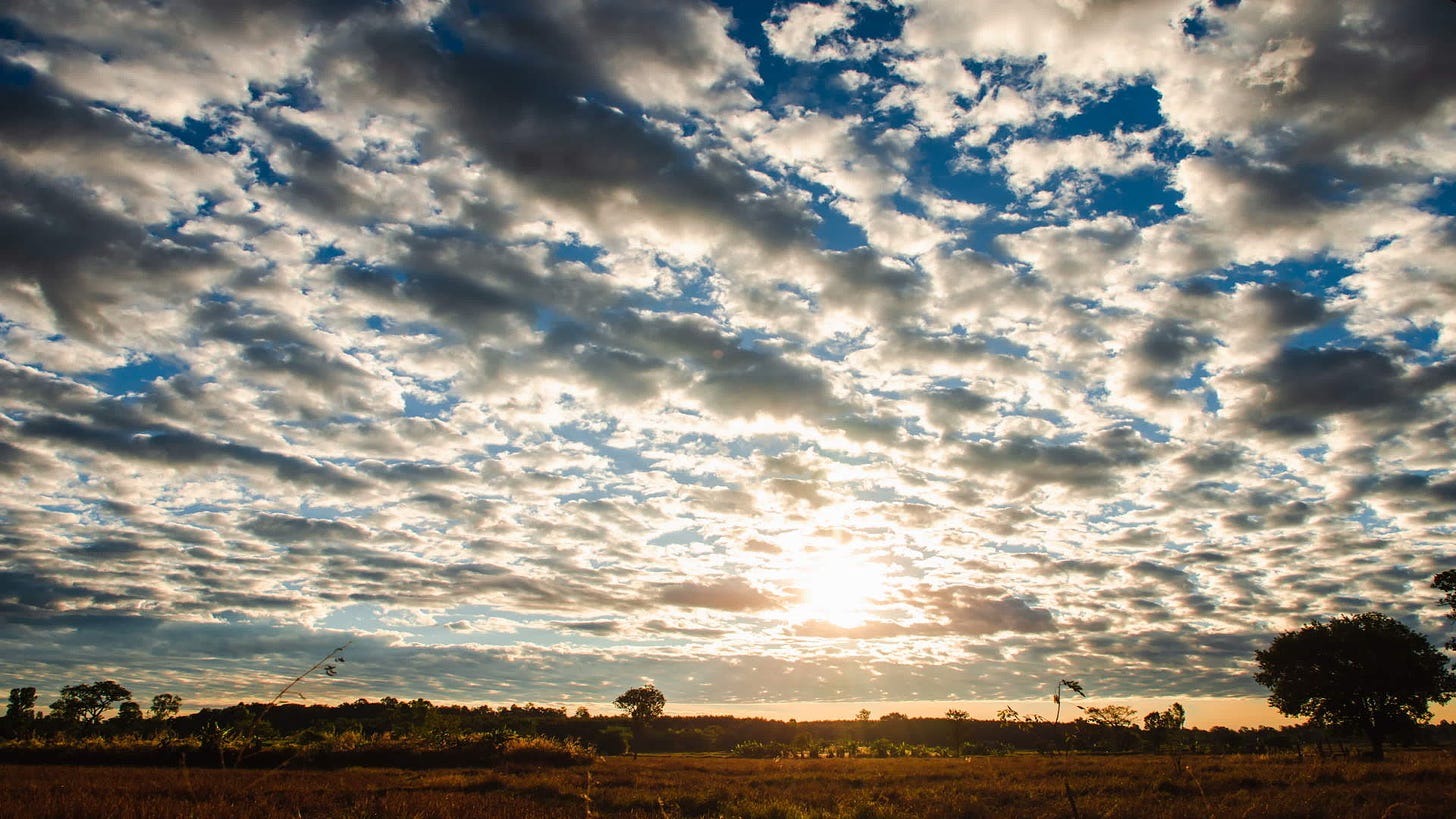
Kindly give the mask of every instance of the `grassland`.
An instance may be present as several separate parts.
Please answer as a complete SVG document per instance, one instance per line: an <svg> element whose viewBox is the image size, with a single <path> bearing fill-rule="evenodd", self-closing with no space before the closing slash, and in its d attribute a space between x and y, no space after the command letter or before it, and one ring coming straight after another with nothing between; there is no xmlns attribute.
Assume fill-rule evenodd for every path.
<svg viewBox="0 0 1456 819"><path fill-rule="evenodd" d="M1285 756L1158 757L1019 756L958 759L873 759L763 760L683 756L609 758L587 768L406 771L356 768L339 771L248 770L20 765L0 766L0 817L497 817L519 819L558 817L835 817L1072 817L1069 787L1080 817L1438 817L1456 814L1456 755L1444 752L1408 752L1379 763L1350 759L1323 760Z"/></svg>

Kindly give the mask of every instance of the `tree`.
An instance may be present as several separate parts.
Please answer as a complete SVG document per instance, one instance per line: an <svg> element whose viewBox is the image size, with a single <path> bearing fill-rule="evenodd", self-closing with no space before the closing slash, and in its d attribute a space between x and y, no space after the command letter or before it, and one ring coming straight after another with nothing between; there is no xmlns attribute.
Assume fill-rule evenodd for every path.
<svg viewBox="0 0 1456 819"><path fill-rule="evenodd" d="M1278 635L1267 649L1256 652L1256 681L1270 689L1269 703L1285 715L1309 717L1312 723L1364 734L1371 746L1371 757L1383 758L1384 741L1391 733L1430 719L1429 702L1446 703L1456 691L1456 676L1446 669L1447 659L1422 635L1377 611L1337 617L1324 624L1316 620L1303 628Z"/></svg>
<svg viewBox="0 0 1456 819"><path fill-rule="evenodd" d="M135 728L143 722L143 713L140 705L133 700L127 700L120 703L118 709L118 714L115 718L115 723L124 728Z"/></svg>
<svg viewBox="0 0 1456 819"><path fill-rule="evenodd" d="M1432 585L1439 590L1445 592L1442 602L1451 609L1446 616L1456 621L1456 569L1439 572L1433 579ZM1447 650L1456 651L1456 636L1452 636L1444 645Z"/></svg>
<svg viewBox="0 0 1456 819"><path fill-rule="evenodd" d="M618 708L628 713L635 731L648 724L663 713L666 702L665 697L655 686L650 685L629 689L612 702Z"/></svg>
<svg viewBox="0 0 1456 819"><path fill-rule="evenodd" d="M969 713L961 709L950 709L945 712L945 717L951 721L951 748L959 753L961 745L964 727L969 718Z"/></svg>
<svg viewBox="0 0 1456 819"><path fill-rule="evenodd" d="M64 721L92 725L99 724L105 712L116 703L131 700L131 692L114 681L107 680L94 683L63 687L60 693L60 698L51 704L52 713Z"/></svg>
<svg viewBox="0 0 1456 819"><path fill-rule="evenodd" d="M180 711L181 700L179 696L169 693L156 694L152 699L149 714L152 719L158 721L164 721L176 715Z"/></svg>
<svg viewBox="0 0 1456 819"><path fill-rule="evenodd" d="M1143 720L1144 729L1148 734L1154 750L1160 749L1171 736L1176 736L1178 731L1183 727L1186 716L1185 710L1179 703L1175 702L1167 709L1148 713Z"/></svg>
<svg viewBox="0 0 1456 819"><path fill-rule="evenodd" d="M1118 705L1109 705L1098 707L1090 707L1085 710L1085 719L1092 724L1107 727L1131 727L1135 725L1133 718L1137 712L1133 707Z"/></svg>
<svg viewBox="0 0 1456 819"><path fill-rule="evenodd" d="M7 721L13 724L35 720L35 709L37 701L37 693L35 687L11 688L9 694L9 699L5 717Z"/></svg>
<svg viewBox="0 0 1456 819"><path fill-rule="evenodd" d="M10 688L8 703L4 719L5 735L12 737L28 736L35 724L37 718L36 711L37 693L35 687Z"/></svg>

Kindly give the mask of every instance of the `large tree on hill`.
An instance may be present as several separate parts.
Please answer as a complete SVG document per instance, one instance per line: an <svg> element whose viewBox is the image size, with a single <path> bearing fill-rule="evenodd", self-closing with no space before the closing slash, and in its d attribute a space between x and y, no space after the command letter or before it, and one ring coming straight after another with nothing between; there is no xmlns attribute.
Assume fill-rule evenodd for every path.
<svg viewBox="0 0 1456 819"><path fill-rule="evenodd" d="M1279 634L1267 649L1256 652L1256 681L1270 689L1269 703L1285 715L1309 717L1315 723L1364 734L1371 745L1371 756L1382 758L1385 739L1394 732L1430 719L1429 702L1446 703L1456 691L1456 676L1446 669L1447 659L1422 635L1377 611L1335 618L1327 622L1315 621L1299 629Z"/></svg>

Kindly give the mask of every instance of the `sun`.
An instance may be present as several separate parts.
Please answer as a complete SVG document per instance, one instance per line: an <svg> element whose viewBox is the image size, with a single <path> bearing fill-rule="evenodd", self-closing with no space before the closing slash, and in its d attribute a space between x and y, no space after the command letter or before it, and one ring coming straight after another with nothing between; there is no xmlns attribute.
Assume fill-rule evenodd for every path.
<svg viewBox="0 0 1456 819"><path fill-rule="evenodd" d="M802 595L800 604L793 609L794 619L801 621L819 620L846 628L863 625L870 616L872 605L885 588L884 567L867 562L852 556L835 554L823 556L812 565L806 566L798 580Z"/></svg>

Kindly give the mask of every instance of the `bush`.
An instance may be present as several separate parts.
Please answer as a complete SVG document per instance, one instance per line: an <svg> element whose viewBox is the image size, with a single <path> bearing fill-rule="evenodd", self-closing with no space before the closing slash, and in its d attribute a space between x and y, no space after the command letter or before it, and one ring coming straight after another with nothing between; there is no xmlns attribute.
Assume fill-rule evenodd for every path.
<svg viewBox="0 0 1456 819"><path fill-rule="evenodd" d="M777 758L788 754L790 750L789 746L776 742L762 742L749 740L738 744L731 750L731 754L736 757L760 759Z"/></svg>

